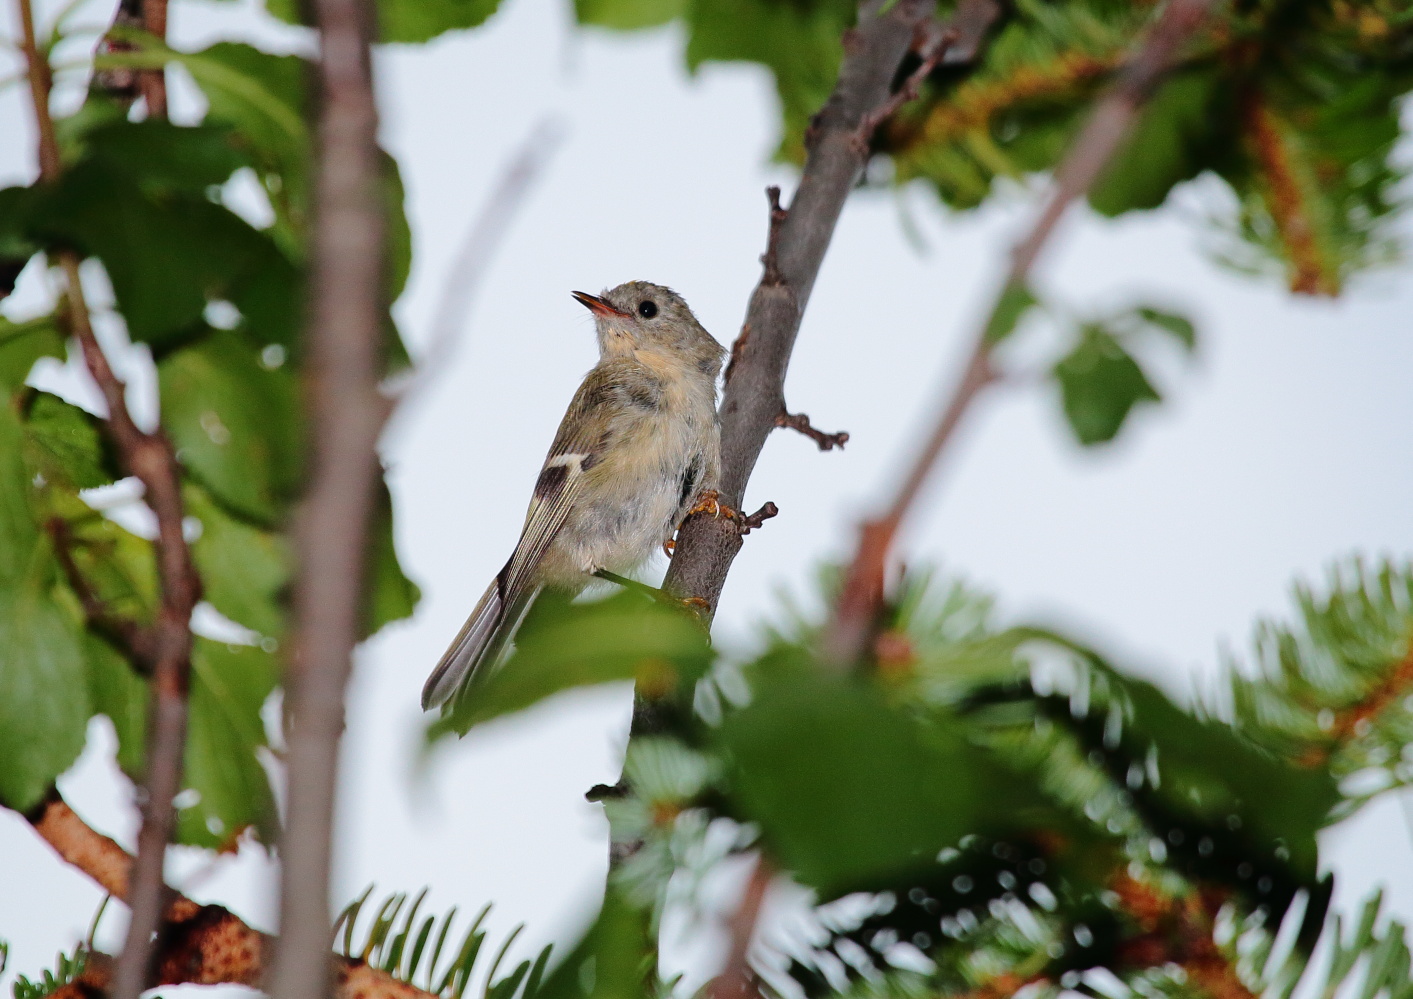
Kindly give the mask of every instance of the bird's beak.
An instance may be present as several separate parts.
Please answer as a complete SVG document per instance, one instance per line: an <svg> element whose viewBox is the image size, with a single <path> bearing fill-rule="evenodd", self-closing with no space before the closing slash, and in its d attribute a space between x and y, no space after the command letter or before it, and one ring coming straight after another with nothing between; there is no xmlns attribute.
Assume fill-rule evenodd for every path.
<svg viewBox="0 0 1413 999"><path fill-rule="evenodd" d="M579 291L572 291L572 296L583 305L599 316L608 317L631 318L632 314L616 308L600 297Z"/></svg>

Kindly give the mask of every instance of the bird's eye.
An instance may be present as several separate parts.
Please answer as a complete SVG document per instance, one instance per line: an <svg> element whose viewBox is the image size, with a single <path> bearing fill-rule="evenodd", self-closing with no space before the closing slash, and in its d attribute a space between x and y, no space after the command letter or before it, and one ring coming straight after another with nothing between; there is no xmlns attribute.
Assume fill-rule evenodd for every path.
<svg viewBox="0 0 1413 999"><path fill-rule="evenodd" d="M658 314L658 308L654 302L650 300L644 300L638 304L638 311L639 315L646 319L650 319L654 317Z"/></svg>

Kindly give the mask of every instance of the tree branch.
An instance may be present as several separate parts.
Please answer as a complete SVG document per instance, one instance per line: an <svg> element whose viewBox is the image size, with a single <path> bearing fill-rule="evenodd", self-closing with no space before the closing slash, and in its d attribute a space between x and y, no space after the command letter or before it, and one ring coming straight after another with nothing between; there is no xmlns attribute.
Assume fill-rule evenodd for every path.
<svg viewBox="0 0 1413 999"><path fill-rule="evenodd" d="M320 41L317 155L305 367L310 479L296 525L298 572L295 589L296 637L285 675L291 719L286 760L287 818L281 842L281 937L270 990L275 999L313 999L329 992L330 865L340 740L345 721L345 695L363 610L366 544L379 468L375 449L388 409L379 389L382 323L385 312L384 221L371 58L374 17L371 0L313 0Z"/></svg>
<svg viewBox="0 0 1413 999"><path fill-rule="evenodd" d="M1203 23L1216 0L1170 0L1107 94L1100 101L1058 168L1042 210L1026 237L1015 247L1007 277L975 339L962 375L927 439L900 486L886 514L865 524L825 641L825 653L840 667L856 661L866 647L884 591L884 571L887 555L899 529L966 412L982 390L997 379L991 360L998 338L993 332L1005 310L1013 307L1018 296L1025 293L1033 266L1068 206L1088 191L1125 139L1156 84L1171 65L1179 49Z"/></svg>
<svg viewBox="0 0 1413 999"><path fill-rule="evenodd" d="M161 915L162 872L173 825L172 800L180 788L186 732L191 643L190 616L200 596L200 583L182 530L184 515L178 468L173 448L160 429L148 434L137 427L126 405L125 386L112 369L93 332L80 274L79 255L64 249L56 255L65 279L68 325L79 344L88 370L104 397L108 412L103 427L116 446L124 469L144 484L144 498L157 519L156 552L161 604L153 634L152 691L144 785L139 795L142 819L131 899L132 915L122 958L116 972L115 992L118 999L136 999L145 978L151 938ZM40 180L52 183L58 178L61 163L49 106L50 72L37 47L30 0L17 0L23 32L23 45L39 139Z"/></svg>
<svg viewBox="0 0 1413 999"><path fill-rule="evenodd" d="M812 425L806 413L792 414L783 409L776 417L775 426L791 428L815 441L820 451L828 451L836 447L842 450L850 438L850 434L846 431L827 433L819 430Z"/></svg>
<svg viewBox="0 0 1413 999"><path fill-rule="evenodd" d="M868 153L855 139L866 117L889 100L891 83L920 26L931 20L932 0L865 0L860 7L857 26L846 33L843 62L833 94L815 119L808 134L806 162L789 209L780 216L772 205L771 232L763 275L754 292L726 374L720 413L722 425L722 471L719 489L724 504L740 510L745 488L765 441L785 409L783 385L800 322L844 203L860 176ZM742 544L740 531L729 521L699 515L687 518L678 535L678 544L663 586L682 596L698 598L713 612L730 566Z"/></svg>
<svg viewBox="0 0 1413 999"><path fill-rule="evenodd" d="M156 655L156 637L152 630L136 621L118 615L96 594L72 556L73 539L69 524L59 516L49 519L48 528L53 541L55 553L71 589L80 602L87 626L124 652L136 670L144 675L151 675Z"/></svg>
<svg viewBox="0 0 1413 999"><path fill-rule="evenodd" d="M165 887L164 916L157 933L156 950L143 988L180 984L238 984L261 989L266 982L270 955L275 951L276 938L256 931L223 906L199 904ZM94 880L105 892L122 901L128 900L133 858L113 840L90 828L55 791L26 819L62 859ZM354 959L327 952L337 999L433 999L433 995ZM107 993L114 985L114 961L106 955L95 954L78 981L55 992L50 999L95 999L95 993Z"/></svg>
<svg viewBox="0 0 1413 999"><path fill-rule="evenodd" d="M765 897L774 873L772 866L763 855L758 855L736 911L729 921L730 943L727 960L722 972L711 983L707 991L708 999L752 999L761 995L756 976L750 964L749 953Z"/></svg>

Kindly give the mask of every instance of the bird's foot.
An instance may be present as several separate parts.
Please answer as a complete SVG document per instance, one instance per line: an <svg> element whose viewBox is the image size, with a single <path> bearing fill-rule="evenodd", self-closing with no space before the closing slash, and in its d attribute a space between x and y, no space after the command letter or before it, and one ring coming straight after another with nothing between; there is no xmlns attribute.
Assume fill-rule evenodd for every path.
<svg viewBox="0 0 1413 999"><path fill-rule="evenodd" d="M662 547L665 555L670 558L672 557L676 546L675 540L669 539L664 541Z"/></svg>
<svg viewBox="0 0 1413 999"><path fill-rule="evenodd" d="M737 521L742 517L739 512L720 502L719 493L715 490L704 490L699 496L696 503L688 512L688 516L700 513L705 513L717 518L723 518Z"/></svg>

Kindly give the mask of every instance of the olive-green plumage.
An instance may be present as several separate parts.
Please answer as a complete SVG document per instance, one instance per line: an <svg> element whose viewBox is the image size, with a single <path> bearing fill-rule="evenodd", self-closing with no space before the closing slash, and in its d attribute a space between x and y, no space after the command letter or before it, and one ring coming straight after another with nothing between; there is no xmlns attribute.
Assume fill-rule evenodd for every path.
<svg viewBox="0 0 1413 999"><path fill-rule="evenodd" d="M594 313L601 358L581 384L563 418L538 479L519 543L426 683L421 697L424 709L444 704L459 692L478 670L496 662L541 589L548 587L577 594L599 569L626 575L640 565L671 536L699 495L717 484L720 459L715 385L725 351L697 321L684 301L668 288L644 282L629 282L596 297L575 291L574 296Z"/></svg>

